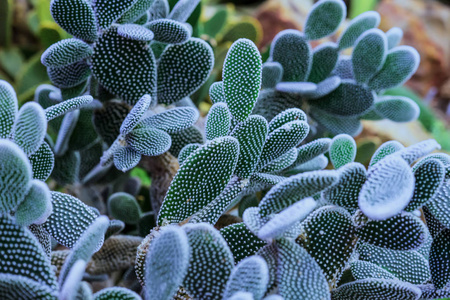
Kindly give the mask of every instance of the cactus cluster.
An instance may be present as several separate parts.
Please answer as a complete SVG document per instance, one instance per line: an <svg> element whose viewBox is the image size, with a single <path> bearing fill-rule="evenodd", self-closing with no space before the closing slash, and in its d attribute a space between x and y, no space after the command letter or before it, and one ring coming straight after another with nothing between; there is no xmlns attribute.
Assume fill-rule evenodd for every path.
<svg viewBox="0 0 450 300"><path fill-rule="evenodd" d="M354 161L358 151L353 137L361 130L361 120L386 118L400 123L416 119L418 106L408 98L382 95L386 89L403 83L417 70L418 54L412 47L397 45L403 33L395 28L385 33L378 29L379 14L368 11L350 22L336 43L326 42L312 50L309 41L321 39L335 33L345 18L345 6L342 0L320 0L312 7L303 31L287 30L279 33L273 42L269 60L263 63L259 50L250 39L237 39L226 53L221 80L210 85L209 94L213 104L200 127L199 112L189 97L209 78L214 62L213 49L203 40L191 37L192 31L186 21L199 1L181 0L170 10L167 0L51 0L51 13L56 22L73 37L50 46L41 57L54 85L41 85L36 91L34 101L19 106L14 89L4 80L0 84L0 299L207 299L240 300L342 299L431 299L450 297L450 155L434 152L441 147L435 140L427 140L408 147L391 140L378 147L367 166ZM150 191L130 174L138 169L148 171L152 180ZM97 290L96 281L114 282L114 286ZM162 204L155 198L163 193ZM325 130L336 136L326 137Z"/></svg>
<svg viewBox="0 0 450 300"><path fill-rule="evenodd" d="M410 46L398 46L403 34L400 28L395 27L385 33L378 29L380 15L375 11L366 12L353 19L342 32L336 42L325 42L312 49L310 42L328 37L336 32L345 18L346 12L344 1L319 1L312 8L304 24L304 32L290 29L281 31L273 40L268 61L264 63L262 73L262 90L253 113L261 114L270 120L276 114L287 108L297 107L302 108L316 125L315 131L327 131L334 135L344 133L354 136L359 134L362 129L361 120L378 120L387 119L397 122L407 122L417 119L419 112L418 104L406 97L384 95L385 90L401 85L411 77L418 68L420 58L418 52ZM347 48L352 48L350 54Z"/></svg>

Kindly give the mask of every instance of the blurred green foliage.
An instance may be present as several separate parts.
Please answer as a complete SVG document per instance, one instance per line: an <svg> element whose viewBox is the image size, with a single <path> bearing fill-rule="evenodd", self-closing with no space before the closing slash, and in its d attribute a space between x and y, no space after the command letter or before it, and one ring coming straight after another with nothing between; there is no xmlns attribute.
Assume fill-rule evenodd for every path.
<svg viewBox="0 0 450 300"><path fill-rule="evenodd" d="M352 19L357 16L364 12L369 11L376 10L376 7L380 0L352 0L350 3L350 7L349 18Z"/></svg>
<svg viewBox="0 0 450 300"><path fill-rule="evenodd" d="M57 25L51 17L49 8L51 0L2 0L0 6L0 78L8 81L13 85L18 95L19 103L29 100L33 97L35 88L42 83L49 83L46 68L40 63L40 56L45 49L54 43L62 39L71 37Z"/></svg>

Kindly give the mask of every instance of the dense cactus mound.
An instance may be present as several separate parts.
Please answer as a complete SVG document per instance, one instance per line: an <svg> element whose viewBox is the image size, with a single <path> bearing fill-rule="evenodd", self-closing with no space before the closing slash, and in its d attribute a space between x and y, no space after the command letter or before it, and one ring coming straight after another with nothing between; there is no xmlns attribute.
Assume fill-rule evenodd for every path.
<svg viewBox="0 0 450 300"><path fill-rule="evenodd" d="M251 39L236 39L226 54L221 81L208 85L212 105L202 127L196 127L201 114L189 97L208 80L214 64L214 51L207 42L193 36L194 29L186 22L200 0L179 0L171 10L167 0L51 0L51 13L56 22L73 37L50 46L41 57L54 85L42 85L35 92L35 101L19 105L12 85L0 80L0 299L140 299L157 300L192 299L242 300L351 299L432 299L450 297L450 155L433 152L441 147L432 139L408 147L391 140L378 147L367 167L355 161L358 151L353 137L361 131L361 120L415 121L419 108L410 98L384 95L386 89L405 83L418 68L418 52L409 46L398 46L403 32L396 28L385 33L376 28L381 17L375 12L367 12L352 20L337 39L312 48L310 42L336 33L347 14L342 0L319 0L311 9L302 32L290 29L280 32L272 43L269 58L265 63ZM204 31L219 32L212 27ZM99 285L94 281L108 281Z"/></svg>

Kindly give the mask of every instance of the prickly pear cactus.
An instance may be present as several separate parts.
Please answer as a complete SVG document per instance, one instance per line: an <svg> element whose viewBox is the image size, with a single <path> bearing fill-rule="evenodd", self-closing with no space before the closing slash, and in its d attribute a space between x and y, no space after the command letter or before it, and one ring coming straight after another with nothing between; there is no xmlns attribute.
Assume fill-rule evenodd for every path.
<svg viewBox="0 0 450 300"><path fill-rule="evenodd" d="M304 24L304 32L290 29L279 32L272 42L269 60L263 64L263 94L262 92L253 111L270 119L277 113L290 107L307 108L308 113L319 129L323 129L332 134L346 133L352 136L358 135L362 128L360 120L378 120L387 119L397 122L408 122L417 119L419 114L419 106L407 97L387 96L382 95L385 90L401 85L411 77L417 69L420 60L418 52L410 46L397 46L401 39L391 39L392 34L385 33L377 28L381 18L377 12L366 12L353 19L342 32L336 43L330 42L323 43L313 49L310 45L311 41L317 40L334 34L345 18L346 8L343 2L338 0L320 0L313 6ZM352 52L347 51L351 46Z"/></svg>
<svg viewBox="0 0 450 300"><path fill-rule="evenodd" d="M250 19L226 28L227 9L200 26L191 26L193 18L198 20L203 3L198 0L91 0L51 0L50 12L57 24L74 37L51 45L41 56L53 85L42 85L36 90L34 101L19 105L13 86L0 80L0 299L156 299L278 300L285 299L434 299L450 296L450 155L433 152L441 147L435 140L427 140L408 147L390 140L377 149L367 166L354 161L359 151L353 137L360 132L363 119L405 122L418 118L418 106L409 98L383 95L386 89L403 84L415 71L420 58L410 46L397 46L402 35L399 28L385 33L377 28L380 17L376 12L367 12L353 19L335 40L312 48L311 43L337 33L347 13L342 0L319 0L313 6L304 25L304 32L290 29L278 33L271 45L268 61L264 62L256 44L258 34L235 38L238 32L256 28ZM192 35L198 32L219 37L232 45L223 57L222 81L214 82L218 72L211 74L215 55L209 43ZM200 112L190 98L208 79L207 89L213 104L208 113Z"/></svg>

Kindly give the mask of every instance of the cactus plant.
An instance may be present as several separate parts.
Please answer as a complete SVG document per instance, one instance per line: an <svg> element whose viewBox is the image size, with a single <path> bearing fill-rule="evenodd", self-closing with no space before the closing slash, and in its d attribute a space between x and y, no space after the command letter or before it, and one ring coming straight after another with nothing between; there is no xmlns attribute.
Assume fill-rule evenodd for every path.
<svg viewBox="0 0 450 300"><path fill-rule="evenodd" d="M181 0L171 7L166 0L93 1L79 0L52 0L51 12L56 22L74 37L51 46L41 57L55 86L45 85L36 90L35 100L19 107L14 89L6 81L0 81L0 253L0 296L9 299L267 299L428 299L449 295L449 182L450 155L432 152L441 147L435 140L428 140L406 147L395 141L387 141L376 150L367 166L354 161L359 151L352 136L360 131L360 119L389 119L402 122L417 118L417 107L407 98L382 95L384 89L407 81L418 65L415 49L398 45L401 34L398 29L385 33L377 29L379 14L370 11L351 21L336 43L326 43L312 50L309 42L334 34L345 17L345 4L339 0L319 0L308 15L304 33L294 30L283 31L274 39L269 61L264 63L253 40L236 39L225 56L222 79L208 87L213 104L205 120L205 130L195 126L200 114L188 97L207 81L214 62L211 47L201 39L193 38L187 19L199 1ZM151 187L127 171L143 169L151 176ZM93 291L89 282L108 280L116 286ZM344 56L341 51L353 46L351 57ZM337 136L325 138L320 126Z"/></svg>

